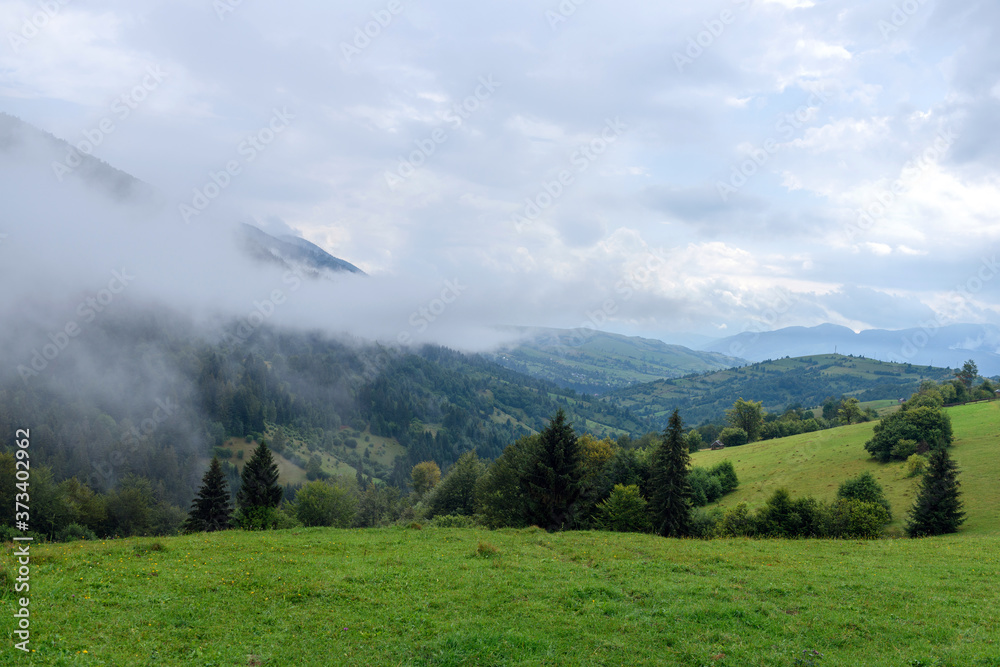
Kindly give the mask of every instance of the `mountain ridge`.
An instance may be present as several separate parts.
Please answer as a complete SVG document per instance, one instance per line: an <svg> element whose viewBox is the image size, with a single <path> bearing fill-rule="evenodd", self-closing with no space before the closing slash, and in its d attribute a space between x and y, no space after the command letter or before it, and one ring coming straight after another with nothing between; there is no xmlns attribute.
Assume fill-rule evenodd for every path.
<svg viewBox="0 0 1000 667"><path fill-rule="evenodd" d="M811 327L787 327L767 332L745 332L717 340L703 346L702 350L742 356L751 361L758 362L790 356L795 357L833 353L848 354L898 363L911 363L915 365L958 368L970 358L976 362L982 374L992 376L1000 374L1000 327L988 324L973 324L959 323L934 327L928 326L897 330L871 329L856 332L846 327L827 323Z"/></svg>

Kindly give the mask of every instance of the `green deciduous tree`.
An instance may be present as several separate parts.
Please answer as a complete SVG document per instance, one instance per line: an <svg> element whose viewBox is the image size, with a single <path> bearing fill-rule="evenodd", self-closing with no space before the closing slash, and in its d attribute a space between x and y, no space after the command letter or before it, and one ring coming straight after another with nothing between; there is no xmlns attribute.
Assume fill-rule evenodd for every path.
<svg viewBox="0 0 1000 667"><path fill-rule="evenodd" d="M203 478L201 487L193 502L183 529L187 532L209 532L228 529L232 512L229 488L218 457L213 457L209 468Z"/></svg>
<svg viewBox="0 0 1000 667"><path fill-rule="evenodd" d="M843 401L837 413L840 423L846 425L857 423L863 420L863 414L858 399L854 397L850 397Z"/></svg>
<svg viewBox="0 0 1000 667"><path fill-rule="evenodd" d="M973 383L978 376L978 369L974 360L970 359L963 364L962 369L956 372L955 376L960 380L967 390L971 390Z"/></svg>
<svg viewBox="0 0 1000 667"><path fill-rule="evenodd" d="M279 472L270 450L265 442L261 441L241 472L241 484L237 496L237 506L239 510L241 526L248 529L261 529L274 527L274 511L282 501L283 489L278 483Z"/></svg>
<svg viewBox="0 0 1000 667"><path fill-rule="evenodd" d="M739 481L734 467L731 461L725 459L709 469L709 473L713 476L718 478L721 484L723 494L729 493L735 490L739 485Z"/></svg>
<svg viewBox="0 0 1000 667"><path fill-rule="evenodd" d="M881 462L887 462L894 459L903 460L914 452L907 448L898 446L901 440L911 440L917 443L918 451L948 447L953 439L953 435L950 417L941 409L928 406L912 407L905 404L902 409L883 418L873 429L873 437L865 443L865 448L873 457Z"/></svg>
<svg viewBox="0 0 1000 667"><path fill-rule="evenodd" d="M683 434L682 422L678 410L674 411L663 434L661 442L653 454L650 467L650 506L654 529L658 534L668 537L682 537L689 534L691 519L691 501L692 491L688 478L690 456Z"/></svg>
<svg viewBox="0 0 1000 667"><path fill-rule="evenodd" d="M426 493L435 487L441 481L441 470L437 463L433 461L424 461L414 466L411 471L411 484L414 492L418 499L423 497Z"/></svg>
<svg viewBox="0 0 1000 667"><path fill-rule="evenodd" d="M697 452L703 447L704 443L701 433L696 430L690 430L686 436L686 441L690 452Z"/></svg>
<svg viewBox="0 0 1000 667"><path fill-rule="evenodd" d="M324 481L314 481L307 484L296 493L295 506L295 515L304 526L330 526L340 528L347 528L352 525L357 508L357 500L349 491Z"/></svg>
<svg viewBox="0 0 1000 667"><path fill-rule="evenodd" d="M479 520L485 525L491 528L510 527L526 527L531 520L531 504L527 489L527 477L537 455L541 440L537 434L520 438L505 448L500 457L493 462L476 484L477 515Z"/></svg>
<svg viewBox="0 0 1000 667"><path fill-rule="evenodd" d="M652 526L649 515L647 501L640 493L638 485L615 485L609 497L596 505L595 522L598 527L604 530L623 532L648 532Z"/></svg>
<svg viewBox="0 0 1000 667"><path fill-rule="evenodd" d="M540 435L539 447L527 478L527 489L531 502L531 522L550 531L573 527L576 516L576 504L580 495L581 465L577 439L572 427L566 420L563 410L559 409L554 417Z"/></svg>
<svg viewBox="0 0 1000 667"><path fill-rule="evenodd" d="M837 493L837 499L854 500L875 504L884 508L888 514L887 522L891 520L891 507L882 487L877 481L871 472L867 471L843 482L839 487Z"/></svg>
<svg viewBox="0 0 1000 667"><path fill-rule="evenodd" d="M746 444L748 441L748 434L744 429L737 427L727 427L722 430L719 435L719 440L727 447L738 446Z"/></svg>
<svg viewBox="0 0 1000 667"><path fill-rule="evenodd" d="M907 534L911 537L922 537L956 532L965 519L960 498L960 483L957 478L957 467L946 450L942 449L931 452L927 471L922 480L921 487L910 514L906 529Z"/></svg>
<svg viewBox="0 0 1000 667"><path fill-rule="evenodd" d="M734 403L732 408L726 411L726 418L731 427L743 429L746 433L749 442L754 442L759 439L764 422L764 414L761 401L748 401L740 398Z"/></svg>
<svg viewBox="0 0 1000 667"><path fill-rule="evenodd" d="M461 456L451 468L448 473L434 489L427 498L427 503L429 507L428 517L438 515L472 515L475 510L475 491L478 480L485 472L485 466L475 452L467 452Z"/></svg>

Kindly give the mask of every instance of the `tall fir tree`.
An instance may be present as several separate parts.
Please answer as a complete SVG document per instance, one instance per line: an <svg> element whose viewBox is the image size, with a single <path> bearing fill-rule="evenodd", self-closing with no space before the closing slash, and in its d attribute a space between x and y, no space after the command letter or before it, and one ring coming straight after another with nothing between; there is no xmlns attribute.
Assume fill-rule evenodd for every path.
<svg viewBox="0 0 1000 667"><path fill-rule="evenodd" d="M183 528L185 532L209 532L228 529L232 512L230 493L224 472L217 457L213 457L210 467L203 477L202 484L198 494L194 500L187 519L184 524Z"/></svg>
<svg viewBox="0 0 1000 667"><path fill-rule="evenodd" d="M670 417L661 442L653 453L651 464L650 491L650 509L652 514L654 530L664 537L682 537L690 534L692 489L688 479L690 456L683 434L683 425L677 409Z"/></svg>
<svg viewBox="0 0 1000 667"><path fill-rule="evenodd" d="M534 460L529 468L526 484L530 501L532 520L536 525L551 531L572 527L580 495L581 463L577 439L571 424L567 423L564 411L560 409L539 436L539 446Z"/></svg>
<svg viewBox="0 0 1000 667"><path fill-rule="evenodd" d="M283 495L283 489L278 483L278 469L271 452L263 439L241 472L241 484L237 497L237 503L240 513L241 524L246 528L267 528L273 524L274 511L280 503Z"/></svg>
<svg viewBox="0 0 1000 667"><path fill-rule="evenodd" d="M921 487L910 514L906 529L909 537L922 537L956 532L965 519L965 515L960 498L960 483L957 478L958 469L945 448L932 451L929 458L928 469L923 478Z"/></svg>

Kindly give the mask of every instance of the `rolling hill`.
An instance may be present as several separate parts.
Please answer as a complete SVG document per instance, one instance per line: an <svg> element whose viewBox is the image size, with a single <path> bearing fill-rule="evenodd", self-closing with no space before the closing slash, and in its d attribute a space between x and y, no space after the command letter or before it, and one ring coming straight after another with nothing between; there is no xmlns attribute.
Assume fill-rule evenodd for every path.
<svg viewBox="0 0 1000 667"><path fill-rule="evenodd" d="M739 489L721 499L720 506L730 507L742 501L758 506L778 488L787 487L795 496L810 495L821 500L833 500L840 482L869 470L882 485L893 508L894 518L891 526L901 529L915 496L919 480L906 477L903 463L881 464L870 458L863 445L871 436L875 422L871 422L750 444L718 451L700 451L692 455L692 465L709 467L722 460L732 460L740 480ZM997 443L1000 439L1000 402L989 402L946 408L952 420L955 438L951 453L959 466L967 520L960 534L1000 534L1000 488L995 484L1000 475L1000 458L996 454Z"/></svg>
<svg viewBox="0 0 1000 667"><path fill-rule="evenodd" d="M671 345L658 340L627 336L588 329L567 329L505 327L504 331L514 331L522 337L518 342L504 347L489 356L493 361L510 369L584 393L602 393L629 385L731 367L745 363L743 359L714 352L697 351L680 345Z"/></svg>
<svg viewBox="0 0 1000 667"><path fill-rule="evenodd" d="M702 349L759 361L787 356L806 356L836 352L894 362L957 368L970 358L976 361L981 374L988 376L1000 375L1000 328L986 324L963 324L939 325L933 323L924 328L897 330L870 329L857 333L846 327L830 324L825 324L813 327L790 327L768 332L746 332L704 345Z"/></svg>
<svg viewBox="0 0 1000 667"><path fill-rule="evenodd" d="M880 362L870 359L831 354L805 357L779 359L726 370L642 384L617 390L606 395L605 400L663 425L671 412L677 408L688 425L696 425L707 419L720 419L738 398L763 402L765 410L774 412L796 403L806 408L819 406L827 396L853 395L864 401L908 396L917 389L921 381L928 379L939 381L952 378L952 372L946 369Z"/></svg>

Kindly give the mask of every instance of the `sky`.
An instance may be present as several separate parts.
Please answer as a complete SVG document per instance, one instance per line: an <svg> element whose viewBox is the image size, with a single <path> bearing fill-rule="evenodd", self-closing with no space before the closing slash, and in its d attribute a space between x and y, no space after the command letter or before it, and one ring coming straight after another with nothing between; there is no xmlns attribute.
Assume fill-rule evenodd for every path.
<svg viewBox="0 0 1000 667"><path fill-rule="evenodd" d="M193 234L215 240L218 225L250 219L269 232L300 235L370 274L317 298L352 322L372 320L359 334L388 339L425 336L461 347L488 325L590 327L690 344L748 331L832 322L858 330L966 322L1000 323L1000 282L996 260L1000 204L1000 56L996 49L1000 5L991 2L750 0L692 3L589 0L419 3L406 0L275 3L241 0L1 1L0 108L155 186L163 197L155 237L132 234L94 217L87 232L49 234L103 263L89 275L98 287L121 256L158 269L156 294L164 299L177 284L183 298L248 311L275 279L248 288L241 278L182 269L156 254L184 250ZM19 186L12 167L0 190L27 219L72 221L72 205L49 202L47 181L59 201L70 201L56 167L31 186ZM23 234L10 206L0 217L0 255L34 257L47 235ZM118 251L112 257L99 239L113 227Z"/></svg>

